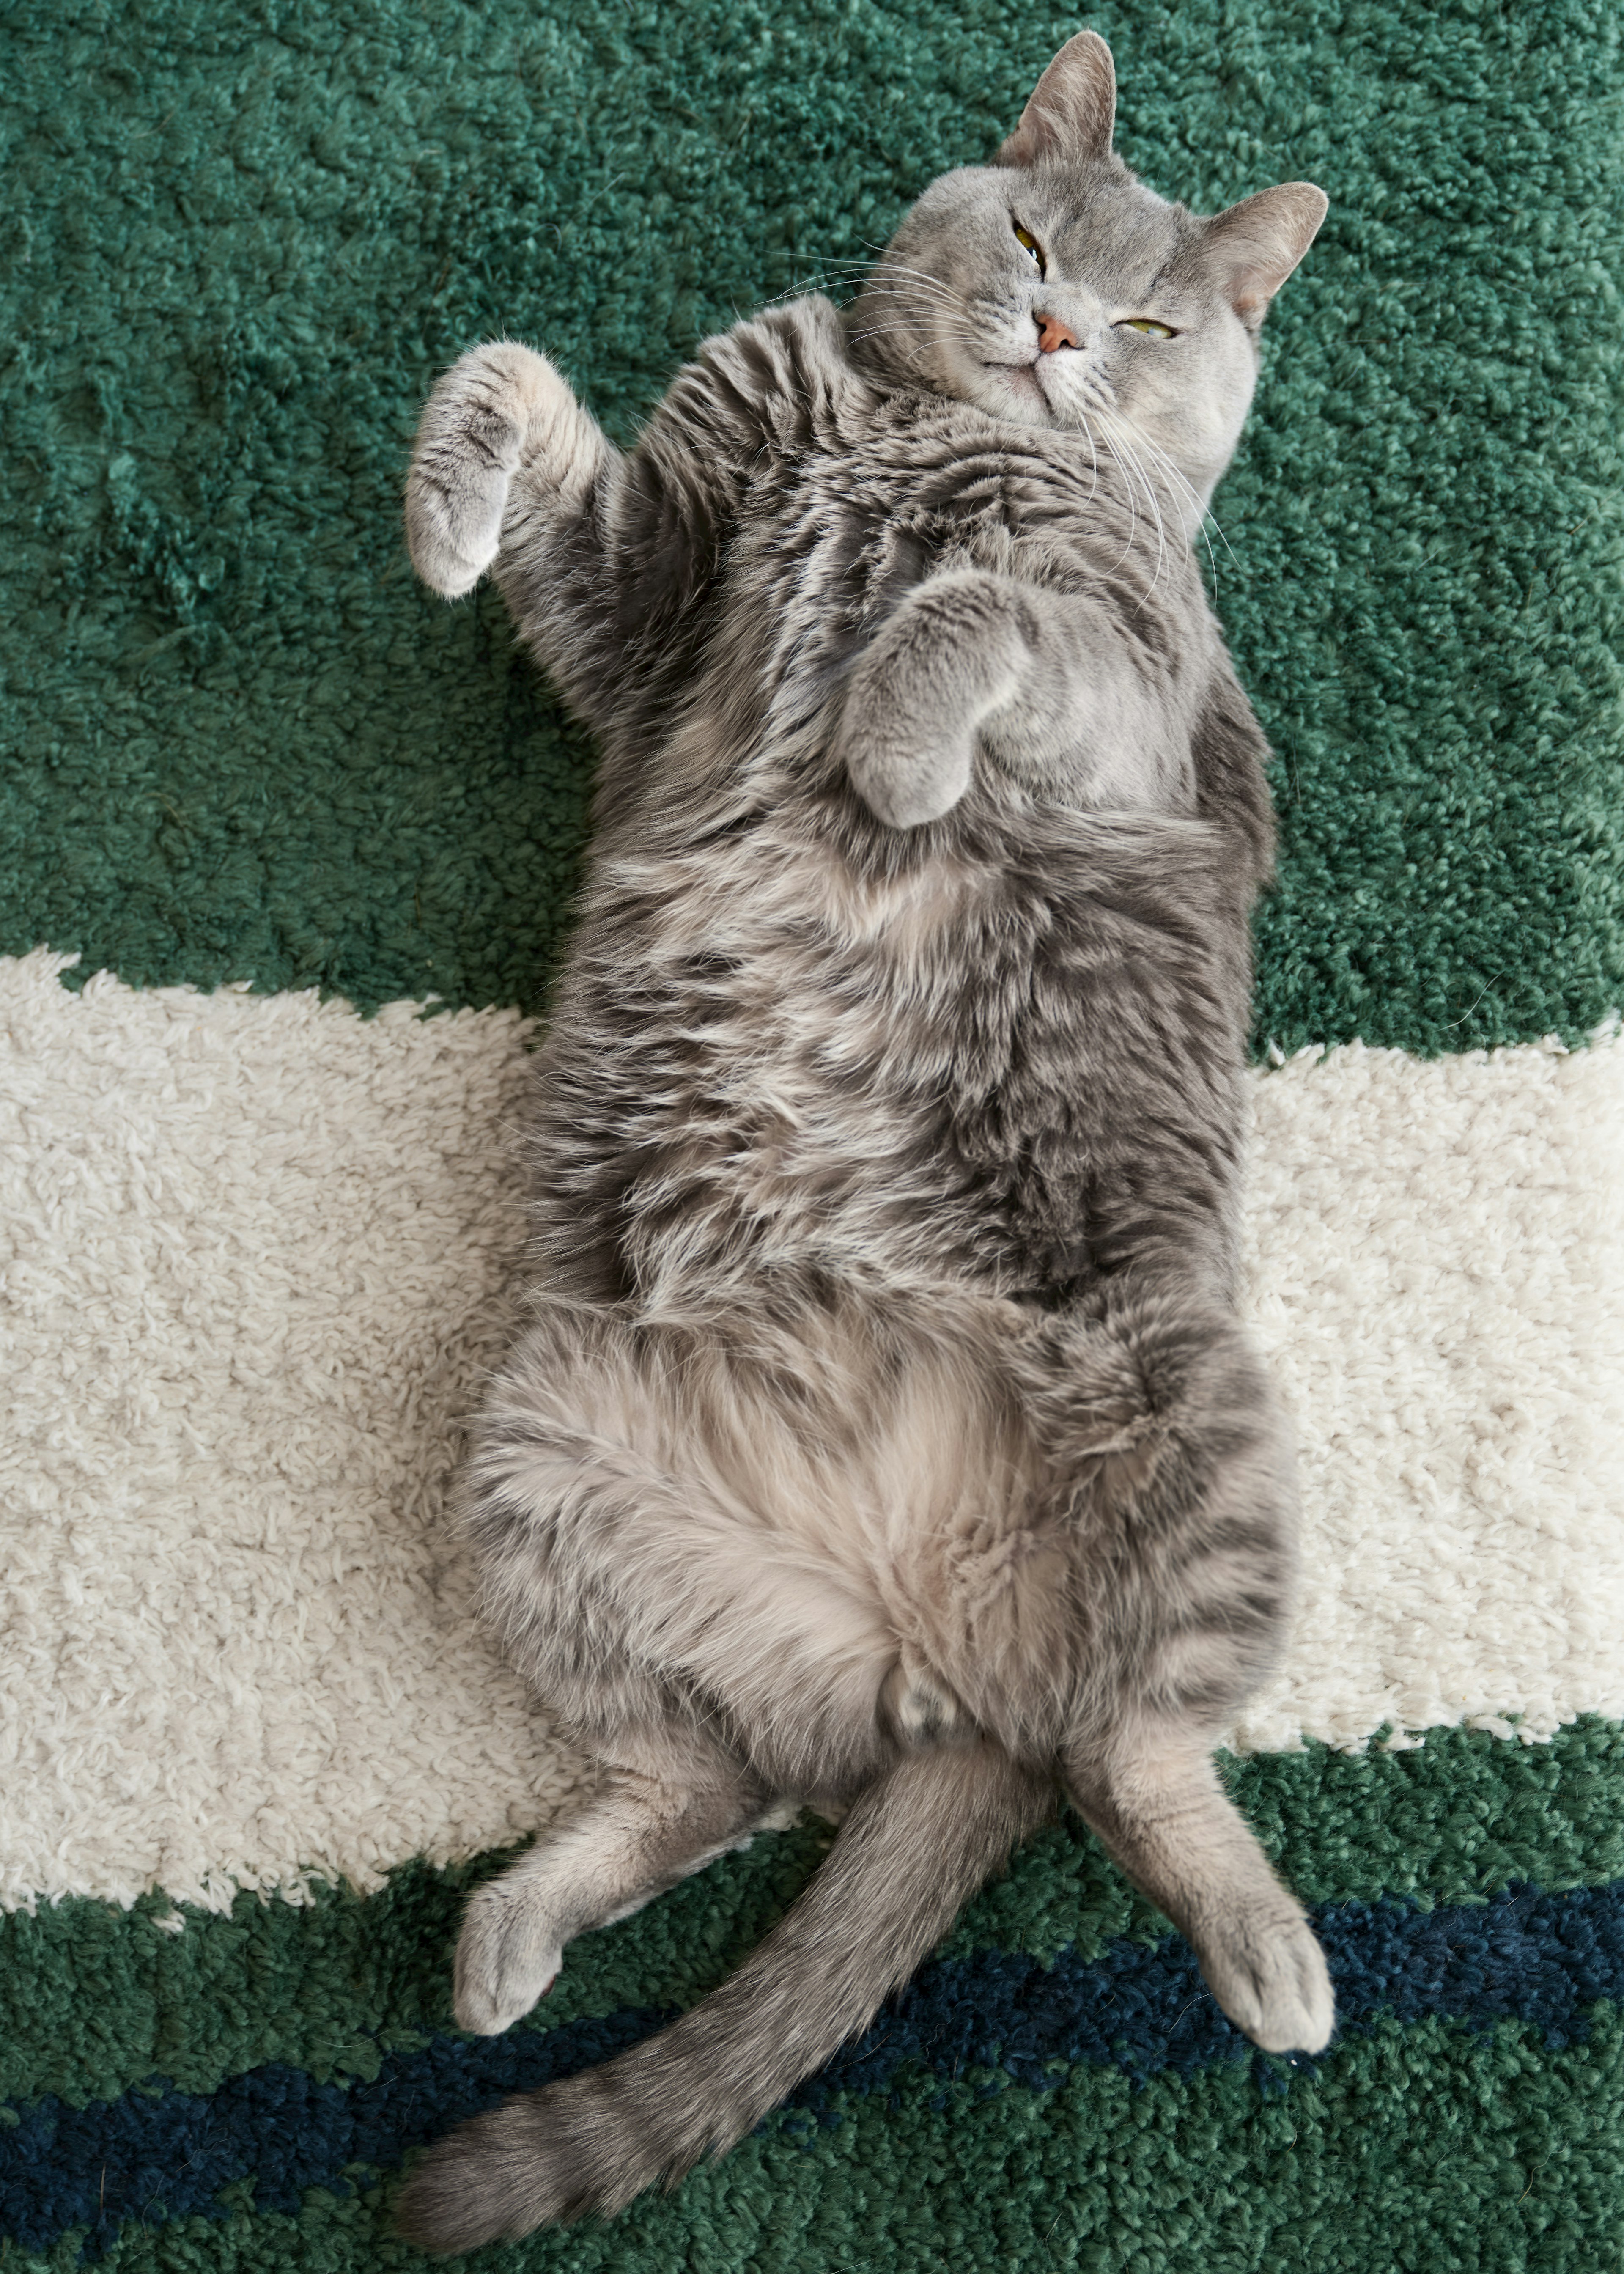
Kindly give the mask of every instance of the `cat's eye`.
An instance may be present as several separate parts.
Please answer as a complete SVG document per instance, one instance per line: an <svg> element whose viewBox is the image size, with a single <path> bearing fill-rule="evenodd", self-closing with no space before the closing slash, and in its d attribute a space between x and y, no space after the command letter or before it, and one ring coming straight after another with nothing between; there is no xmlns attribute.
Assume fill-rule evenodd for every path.
<svg viewBox="0 0 1624 2274"><path fill-rule="evenodd" d="M1041 277L1046 274L1044 258L1041 248L1034 237L1019 223L1013 223L1013 231L1017 240L1032 259Z"/></svg>
<svg viewBox="0 0 1624 2274"><path fill-rule="evenodd" d="M1124 320L1119 328L1130 328L1145 335L1161 338L1171 338L1178 335L1174 328L1154 320L1146 319Z"/></svg>

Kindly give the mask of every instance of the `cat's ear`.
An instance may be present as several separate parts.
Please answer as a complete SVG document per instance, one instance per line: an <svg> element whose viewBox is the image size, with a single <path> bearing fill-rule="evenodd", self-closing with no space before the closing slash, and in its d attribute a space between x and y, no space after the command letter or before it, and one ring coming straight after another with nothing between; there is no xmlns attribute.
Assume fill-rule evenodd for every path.
<svg viewBox="0 0 1624 2274"><path fill-rule="evenodd" d="M1253 195L1221 213L1206 223L1209 257L1237 313L1252 330L1259 328L1273 297L1306 252L1329 209L1326 193L1312 184L1293 181Z"/></svg>
<svg viewBox="0 0 1624 2274"><path fill-rule="evenodd" d="M1071 165L1109 156L1114 127L1116 83L1110 50L1101 35L1087 30L1072 37L1049 64L1027 102L1018 125L996 154L997 165L1023 167L1044 162Z"/></svg>

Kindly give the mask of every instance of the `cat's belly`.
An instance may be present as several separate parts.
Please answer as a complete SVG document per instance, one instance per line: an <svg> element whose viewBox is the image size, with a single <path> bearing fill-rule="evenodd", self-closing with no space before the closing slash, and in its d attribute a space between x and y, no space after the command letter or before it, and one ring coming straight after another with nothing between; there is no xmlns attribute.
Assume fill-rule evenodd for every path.
<svg viewBox="0 0 1624 2274"><path fill-rule="evenodd" d="M862 882L824 848L754 840L747 853L673 858L662 872L639 871L640 922L597 961L591 998L566 1007L545 1064L538 1192L544 1250L569 1284L569 1261L594 1222L616 1247L624 1293L649 1309L804 1269L904 1284L998 1284L991 1210L955 1149L950 1091L972 1060L964 1029L980 1015L955 960L936 952L988 882L969 862L948 858L896 879Z"/></svg>
<svg viewBox="0 0 1624 2274"><path fill-rule="evenodd" d="M499 1384L478 1465L511 1512L483 1541L490 1600L521 1608L508 1639L536 1683L572 1721L653 1717L682 1697L735 1731L765 1779L782 1790L827 1791L867 1773L895 1734L883 1700L899 1668L921 1670L977 1721L996 1728L1064 1643L1056 1547L1046 1532L1039 1464L1009 1363L1022 1322L996 1300L846 1298L755 1311L696 1303L680 1324L547 1305Z"/></svg>

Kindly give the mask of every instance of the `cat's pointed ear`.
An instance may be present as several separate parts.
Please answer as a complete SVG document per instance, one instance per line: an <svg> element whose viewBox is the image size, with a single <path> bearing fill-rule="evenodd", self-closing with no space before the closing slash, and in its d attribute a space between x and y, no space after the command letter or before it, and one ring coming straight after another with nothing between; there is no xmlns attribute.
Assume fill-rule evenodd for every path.
<svg viewBox="0 0 1624 2274"><path fill-rule="evenodd" d="M1327 193L1310 183L1292 182L1264 191L1233 206L1207 222L1208 253L1236 312L1252 330L1259 328L1273 297L1306 252L1329 209Z"/></svg>
<svg viewBox="0 0 1624 2274"><path fill-rule="evenodd" d="M1106 158L1110 153L1114 124L1116 85L1111 52L1101 35L1088 30L1072 37L1049 64L1026 106L1017 127L998 151L996 162L1004 166L1026 166L1044 162L1070 164Z"/></svg>

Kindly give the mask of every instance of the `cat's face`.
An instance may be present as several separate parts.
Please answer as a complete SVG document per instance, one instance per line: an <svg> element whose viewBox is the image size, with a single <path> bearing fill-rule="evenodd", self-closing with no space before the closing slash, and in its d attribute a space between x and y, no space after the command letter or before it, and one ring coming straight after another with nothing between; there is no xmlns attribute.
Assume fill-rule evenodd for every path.
<svg viewBox="0 0 1624 2274"><path fill-rule="evenodd" d="M1207 221L1155 196L1109 150L1115 91L1109 51L1095 34L1080 34L1055 59L995 166L963 169L936 181L907 215L849 313L853 350L885 371L1022 425L1071 430L1172 464L1203 507L1235 448L1256 381L1256 331L1271 297L1312 241L1327 202L1312 184L1287 184Z"/></svg>

